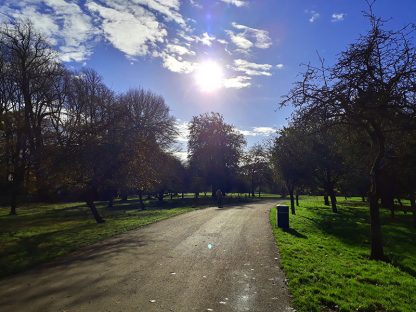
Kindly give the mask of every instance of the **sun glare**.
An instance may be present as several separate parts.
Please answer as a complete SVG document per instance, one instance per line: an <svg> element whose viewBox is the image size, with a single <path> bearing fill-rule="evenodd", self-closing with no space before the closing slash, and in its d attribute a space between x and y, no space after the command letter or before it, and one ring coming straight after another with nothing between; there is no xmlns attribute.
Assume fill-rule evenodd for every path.
<svg viewBox="0 0 416 312"><path fill-rule="evenodd" d="M223 84L223 72L222 68L219 64L214 61L206 61L198 64L195 73L195 81L200 90L204 92L213 92L221 88Z"/></svg>

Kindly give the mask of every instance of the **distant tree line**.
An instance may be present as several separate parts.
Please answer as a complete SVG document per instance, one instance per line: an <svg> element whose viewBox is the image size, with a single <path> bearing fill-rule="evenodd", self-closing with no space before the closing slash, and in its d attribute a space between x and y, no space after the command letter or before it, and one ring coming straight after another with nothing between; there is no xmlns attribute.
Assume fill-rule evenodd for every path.
<svg viewBox="0 0 416 312"><path fill-rule="evenodd" d="M255 191L268 190L273 187L272 173L263 148L259 145L246 152L244 138L234 127L224 122L223 117L216 113L205 114L193 118L190 127L188 164L184 165L173 153L175 140L178 134L176 122L163 98L151 92L137 88L118 94L106 86L99 75L92 69L77 71L68 70L60 61L58 54L43 36L35 31L31 23L27 21L16 21L0 27L0 202L10 205L10 214L16 214L18 204L29 201L43 201L84 200L98 224L104 221L95 205L96 201L108 201L110 208L115 198L127 199L130 195L137 196L143 210L145 198L152 196L162 201L167 194L191 192L198 198L200 192L215 192L218 188L225 192L246 192L254 196Z"/></svg>
<svg viewBox="0 0 416 312"><path fill-rule="evenodd" d="M322 58L319 66L307 65L302 78L282 101L281 105L294 105L295 109L291 123L280 131L271 148L271 160L280 180L284 182L290 195L292 213L295 214L295 198L297 193L324 193L326 205L331 205L333 212L337 212L336 194L361 196L365 201L368 197L371 228L371 258L376 259L384 259L380 214L380 207L389 208L394 218L395 198L401 206L401 198L409 199L416 223L416 209L415 202L416 180L416 51L413 40L414 26L410 25L397 31L385 30L383 21L373 15L371 5L367 16L371 26L369 31L339 55L338 61L332 66L327 66Z"/></svg>

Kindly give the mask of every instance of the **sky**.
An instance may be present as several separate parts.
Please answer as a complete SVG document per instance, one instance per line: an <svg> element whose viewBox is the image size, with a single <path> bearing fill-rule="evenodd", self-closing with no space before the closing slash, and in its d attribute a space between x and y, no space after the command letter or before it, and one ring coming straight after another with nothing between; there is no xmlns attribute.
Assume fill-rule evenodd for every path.
<svg viewBox="0 0 416 312"><path fill-rule="evenodd" d="M227 122L232 124L245 135L249 145L267 140L279 128L285 125L292 111L291 107L279 108L279 100L287 93L302 71L302 64L318 62L318 53L330 65L336 61L337 55L369 28L368 22L361 12L367 8L365 0L127 0L82 0L78 1L54 0L0 0L0 18L4 21L10 18L29 18L37 30L43 33L58 51L61 59L70 68L76 70L88 67L95 69L109 87L118 92L122 92L131 88L141 87L163 96L172 113L177 119L181 131L182 153L186 150L186 132L187 124L193 116L212 111L221 113ZM416 0L378 0L374 5L375 14L387 20L386 27L395 29L416 21Z"/></svg>

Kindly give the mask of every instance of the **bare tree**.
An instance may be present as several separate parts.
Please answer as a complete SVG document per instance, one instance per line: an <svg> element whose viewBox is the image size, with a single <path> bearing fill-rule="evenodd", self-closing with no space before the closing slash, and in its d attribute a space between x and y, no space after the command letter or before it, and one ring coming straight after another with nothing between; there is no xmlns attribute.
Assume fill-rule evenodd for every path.
<svg viewBox="0 0 416 312"><path fill-rule="evenodd" d="M16 203L24 183L28 183L27 179L29 170L33 170L39 198L44 200L48 191L47 182L48 181L44 163L45 156L44 151L44 145L43 128L61 103L57 100L61 85L58 81L62 78L65 71L58 61L57 56L43 36L35 31L30 21L15 20L11 23L2 25L0 29L1 71L1 92L2 102L1 114L6 129L5 138L7 149L7 163L9 167L8 177L11 197L11 214L15 213Z"/></svg>
<svg viewBox="0 0 416 312"><path fill-rule="evenodd" d="M105 221L100 215L94 203L99 196L99 192L111 181L111 175L114 168L114 159L113 154L116 152L109 143L109 130L113 115L114 93L103 84L100 76L92 70L85 70L72 76L70 83L68 99L64 104L65 116L62 121L63 134L65 143L63 151L63 158L67 161L62 168L66 173L67 179L74 189L78 189L91 211L97 223L101 223Z"/></svg>
<svg viewBox="0 0 416 312"><path fill-rule="evenodd" d="M388 31L383 29L384 24L382 20L374 16L370 4L370 12L366 14L370 22L371 28L367 34L360 37L357 42L351 45L340 56L337 63L332 67L325 67L323 60L321 68L308 65L302 81L298 82L287 96L282 100L282 105L294 104L297 109L295 117L296 122L303 122L314 115L318 115L329 124L345 124L366 133L371 145L372 164L369 173L371 185L369 193L371 230L371 258L379 260L384 258L379 210L380 186L381 176L383 169L392 159L389 152L391 145L391 133L410 131L414 130L416 114L416 49L412 46L410 37L414 29L411 25L396 31Z"/></svg>

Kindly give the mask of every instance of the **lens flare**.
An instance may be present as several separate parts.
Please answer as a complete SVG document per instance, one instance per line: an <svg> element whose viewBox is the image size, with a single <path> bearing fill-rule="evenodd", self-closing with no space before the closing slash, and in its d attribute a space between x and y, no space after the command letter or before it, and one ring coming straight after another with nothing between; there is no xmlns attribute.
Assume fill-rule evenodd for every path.
<svg viewBox="0 0 416 312"><path fill-rule="evenodd" d="M223 82L224 76L222 67L218 63L214 61L205 61L198 64L195 70L194 78L197 85L201 91L210 93L215 91L219 89L223 86Z"/></svg>

